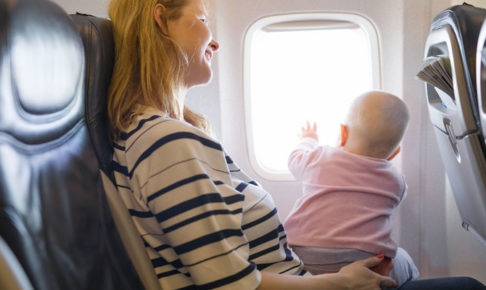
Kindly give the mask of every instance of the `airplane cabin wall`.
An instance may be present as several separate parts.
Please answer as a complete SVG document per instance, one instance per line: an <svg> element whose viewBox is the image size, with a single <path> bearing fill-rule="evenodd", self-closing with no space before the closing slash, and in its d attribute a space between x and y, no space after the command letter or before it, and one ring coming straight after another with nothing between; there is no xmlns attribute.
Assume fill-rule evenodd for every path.
<svg viewBox="0 0 486 290"><path fill-rule="evenodd" d="M462 1L448 0L409 1L403 0L250 0L246 1L230 0L208 0L212 5L211 25L216 40L220 42L220 51L213 60L214 74L213 82L209 85L191 90L188 97L188 105L207 115L212 121L215 135L222 140L224 147L242 169L259 181L272 195L277 205L282 219L286 217L300 192L300 185L291 181L276 182L260 178L251 167L249 162L244 119L243 82L243 41L249 25L262 17L274 14L317 11L343 11L357 13L370 19L377 27L381 43L382 71L382 89L395 93L403 98L411 110L411 122L402 145L402 154L394 163L405 174L409 188L408 197L393 218L395 227L394 237L411 255L419 268L423 278L446 276L468 275L486 283L486 248L469 233L461 228L461 222L438 151L432 127L429 122L423 83L415 79L415 75L421 67L426 39L432 18L442 10L450 6L462 4ZM106 6L110 0L54 0L69 13L77 11L106 17ZM467 2L484 8L484 1L476 0Z"/></svg>

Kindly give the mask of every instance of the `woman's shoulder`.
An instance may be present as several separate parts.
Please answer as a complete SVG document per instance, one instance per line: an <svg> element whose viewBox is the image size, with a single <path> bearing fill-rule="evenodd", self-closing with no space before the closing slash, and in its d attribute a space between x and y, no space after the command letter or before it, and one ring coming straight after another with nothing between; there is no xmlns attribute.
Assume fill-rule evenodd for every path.
<svg viewBox="0 0 486 290"><path fill-rule="evenodd" d="M167 116L160 112L156 112L150 110L143 112L136 117L126 132L120 135L120 140L124 147L129 148L135 147L142 148L154 145L161 146L169 143L173 144L177 143L179 148L196 146L197 143L221 151L222 149L220 143L201 130L184 121L175 119Z"/></svg>
<svg viewBox="0 0 486 290"><path fill-rule="evenodd" d="M147 111L140 114L135 118L128 128L126 132L124 132L120 135L120 139L129 142L132 140L134 141L142 137L151 139L154 138L159 139L165 136L183 132L198 135L204 137L205 133L199 129L186 122L169 117L160 112Z"/></svg>

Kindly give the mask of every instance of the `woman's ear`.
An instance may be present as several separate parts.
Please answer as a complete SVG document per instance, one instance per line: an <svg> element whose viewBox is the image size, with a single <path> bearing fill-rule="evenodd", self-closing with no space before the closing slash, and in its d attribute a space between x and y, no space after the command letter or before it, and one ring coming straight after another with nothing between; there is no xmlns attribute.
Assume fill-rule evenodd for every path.
<svg viewBox="0 0 486 290"><path fill-rule="evenodd" d="M341 147L345 145L347 141L348 135L348 127L346 125L342 124L340 124L341 130L341 138L340 145Z"/></svg>
<svg viewBox="0 0 486 290"><path fill-rule="evenodd" d="M166 7L163 5L159 3L157 3L154 8L153 14L154 18L154 19L162 33L167 34L168 34L168 31L164 20L164 16L163 16L166 11Z"/></svg>

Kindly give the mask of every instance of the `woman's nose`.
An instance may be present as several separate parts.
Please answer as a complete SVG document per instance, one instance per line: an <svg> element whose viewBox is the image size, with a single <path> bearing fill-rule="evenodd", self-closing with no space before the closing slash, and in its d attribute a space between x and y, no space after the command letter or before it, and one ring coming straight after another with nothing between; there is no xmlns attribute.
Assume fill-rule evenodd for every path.
<svg viewBox="0 0 486 290"><path fill-rule="evenodd" d="M219 43L217 41L213 40L209 43L209 45L213 52L215 52L219 50Z"/></svg>

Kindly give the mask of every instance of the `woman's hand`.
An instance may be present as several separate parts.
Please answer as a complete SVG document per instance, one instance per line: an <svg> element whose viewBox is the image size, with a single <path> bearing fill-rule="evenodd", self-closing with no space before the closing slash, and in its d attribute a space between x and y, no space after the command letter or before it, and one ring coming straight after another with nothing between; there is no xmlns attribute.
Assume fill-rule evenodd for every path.
<svg viewBox="0 0 486 290"><path fill-rule="evenodd" d="M382 261L383 257L370 257L370 258L352 263L344 267L337 273L327 274L323 274L312 276L298 276L281 274L266 272L261 272L262 280L258 290L297 290L295 289L316 290L381 290L380 285L384 286L395 287L397 286L395 281L389 277L375 273L370 268L376 266Z"/></svg>
<svg viewBox="0 0 486 290"><path fill-rule="evenodd" d="M348 278L346 279L349 283L349 289L362 290L379 290L380 286L397 287L396 282L392 278L378 274L369 269L377 265L382 262L384 256L378 256L376 257L372 257L362 260L355 262L344 267L338 272Z"/></svg>

